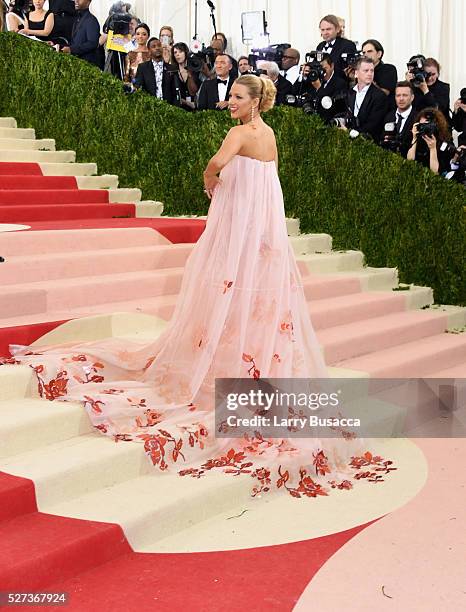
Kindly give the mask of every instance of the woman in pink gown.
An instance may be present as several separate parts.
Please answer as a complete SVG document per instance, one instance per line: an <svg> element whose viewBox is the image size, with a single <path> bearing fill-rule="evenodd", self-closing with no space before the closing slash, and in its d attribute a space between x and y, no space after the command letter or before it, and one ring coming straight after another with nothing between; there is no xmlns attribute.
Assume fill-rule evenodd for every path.
<svg viewBox="0 0 466 612"><path fill-rule="evenodd" d="M232 117L240 120L240 125L232 128L204 172L205 193L212 199L205 231L195 246L188 260L175 312L165 332L153 344L145 345L114 339L77 345L41 348L12 347L15 363L29 364L36 371L41 395L51 400L82 401L95 428L118 441L141 441L152 463L160 469L176 470L183 476L199 477L212 468L254 477L252 495L282 487L295 497L326 495L331 488L352 488L351 473L363 465L382 465L380 457L351 457L347 440L264 438L259 435L233 439L215 437L214 388L216 378L250 378L254 380L273 378L324 378L327 370L312 326L296 263L287 234L282 193L277 171L277 151L274 133L262 120L261 114L273 106L276 90L271 80L251 75L238 77L232 88L229 104Z"/></svg>

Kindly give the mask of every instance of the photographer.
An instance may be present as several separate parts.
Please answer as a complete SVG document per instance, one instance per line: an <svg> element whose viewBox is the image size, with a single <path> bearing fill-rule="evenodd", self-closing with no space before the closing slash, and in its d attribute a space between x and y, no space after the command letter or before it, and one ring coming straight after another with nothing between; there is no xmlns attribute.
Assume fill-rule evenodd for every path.
<svg viewBox="0 0 466 612"><path fill-rule="evenodd" d="M249 63L249 58L246 56L240 56L238 59L238 66L239 76L244 75L242 74L247 74L253 70L253 65L252 67Z"/></svg>
<svg viewBox="0 0 466 612"><path fill-rule="evenodd" d="M456 151L455 154L450 163L451 171L446 174L446 178L451 179L461 184L466 187L466 145L460 145Z"/></svg>
<svg viewBox="0 0 466 612"><path fill-rule="evenodd" d="M450 162L454 148L452 144L447 122L442 112L435 108L426 108L417 115L412 131L413 139L407 155L407 159L416 161L427 167L436 174L442 174L450 171Z"/></svg>
<svg viewBox="0 0 466 612"><path fill-rule="evenodd" d="M148 61L141 63L138 67L134 84L136 88L140 88L159 99L164 100L171 104L175 105L179 104L177 96L174 78L170 73L170 65L163 61L163 54L162 45L159 39L154 37L149 40L148 47L151 59Z"/></svg>
<svg viewBox="0 0 466 612"><path fill-rule="evenodd" d="M304 64L302 68L302 72L300 76L293 86L293 95L299 97L305 95L311 100L315 101L314 106L319 114L325 121L329 121L338 111L334 105L329 109L324 109L321 103L324 97L330 97L333 101L335 97L340 95L347 91L347 82L343 79L335 75L333 62L329 54L321 54L321 60Z"/></svg>
<svg viewBox="0 0 466 612"><path fill-rule="evenodd" d="M440 66L436 60L432 58L427 59L422 55L419 54L410 58L407 64L408 68L406 75L406 80L410 81L414 87L415 97L413 106L418 110L429 107L437 107L442 111L447 121L449 121L449 94L450 88L449 84L441 82L438 78L440 71Z"/></svg>
<svg viewBox="0 0 466 612"><path fill-rule="evenodd" d="M372 60L368 58L362 57L357 62L355 66L355 74L357 83L348 95L349 126L344 126L343 129L351 128L354 130L351 136L356 136L361 133L374 139L374 141L379 142L381 137L385 116L387 112L388 104L387 96L378 88L373 84L374 76L374 64Z"/></svg>
<svg viewBox="0 0 466 612"><path fill-rule="evenodd" d="M282 68L280 75L284 77L293 85L296 81L300 75L300 68L299 64L300 58L300 54L298 50L292 48L288 48L283 55L281 64Z"/></svg>
<svg viewBox="0 0 466 612"><path fill-rule="evenodd" d="M317 51L322 51L330 55L334 64L336 75L345 79L344 66L341 58L342 54L352 54L356 53L356 46L354 42L341 37L341 28L338 19L335 15L327 15L319 22L319 27L323 41L317 45Z"/></svg>
<svg viewBox="0 0 466 612"><path fill-rule="evenodd" d="M399 153L406 158L408 152L411 147L412 139L412 130L415 120L416 112L413 107L414 97L414 91L412 86L409 81L401 81L396 84L395 95L396 110L390 111L386 116L384 121L385 127L385 132L381 144L383 148Z"/></svg>
<svg viewBox="0 0 466 612"><path fill-rule="evenodd" d="M362 49L364 56L373 60L374 64L374 84L386 94L393 102L393 98L397 81L397 71L395 66L391 64L387 64L382 61L384 53L384 49L381 43L373 38L363 42Z"/></svg>
<svg viewBox="0 0 466 612"><path fill-rule="evenodd" d="M459 145L466 145L466 88L463 88L460 93L460 98L455 101L454 106L452 119L452 123L453 127L456 131L460 133L458 140Z"/></svg>

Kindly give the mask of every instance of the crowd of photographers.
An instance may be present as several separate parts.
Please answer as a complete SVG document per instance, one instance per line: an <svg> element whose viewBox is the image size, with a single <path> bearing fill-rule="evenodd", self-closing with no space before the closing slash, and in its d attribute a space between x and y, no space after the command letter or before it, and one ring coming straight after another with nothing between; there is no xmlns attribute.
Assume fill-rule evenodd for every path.
<svg viewBox="0 0 466 612"><path fill-rule="evenodd" d="M227 50L228 41L223 33L215 34L207 47L191 49L183 42L176 42L171 26L163 26L156 37L152 35L149 27L132 14L130 3L117 2L111 7L108 18L102 28L89 10L92 0L49 0L49 11L44 11L44 0L11 0L4 22L7 29L38 38L53 45L62 52L69 53L95 64L121 78L128 93L141 89L158 98L189 111L227 109L231 85L238 75L248 73L264 74L274 82L277 90L276 104L285 104L299 108L305 113L318 115L328 124L347 131L351 138L368 138L385 148L424 165L433 172L466 184L466 88L462 89L450 111L450 85L440 80L440 65L436 59L418 54L408 60L406 73L400 78L394 65L384 62L384 48L378 40L368 39L357 49L355 43L344 37L344 21L333 15L327 15L318 23L322 40L302 61L299 51L286 44L274 45L265 49L254 49L250 56L232 57ZM116 34L131 39L125 51L105 51L109 37ZM458 132L458 145L453 144L452 129Z"/></svg>

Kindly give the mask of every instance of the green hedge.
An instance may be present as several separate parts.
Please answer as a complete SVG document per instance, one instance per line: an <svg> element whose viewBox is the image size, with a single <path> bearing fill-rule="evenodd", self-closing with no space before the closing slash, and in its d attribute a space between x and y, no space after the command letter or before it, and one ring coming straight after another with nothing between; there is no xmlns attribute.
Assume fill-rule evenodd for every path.
<svg viewBox="0 0 466 612"><path fill-rule="evenodd" d="M327 232L333 236L335 249L362 249L370 266L398 266L401 281L428 285L434 288L436 302L466 304L464 188L446 181L413 162L408 162L363 140L351 142L345 133L325 127L317 118L307 116L299 110L281 107L266 114L266 119L276 132L280 156L280 173L287 215L300 218L303 232ZM141 186L145 198L164 201L166 215L206 214L208 203L203 194L202 170L232 124L227 114L217 112L187 113L141 93L125 96L118 81L84 62L52 51L44 45L31 42L13 34L0 34L0 115L17 117L18 125L34 127L38 137L54 137L59 148L76 150L79 161L97 161L99 172L119 174L121 186Z"/></svg>

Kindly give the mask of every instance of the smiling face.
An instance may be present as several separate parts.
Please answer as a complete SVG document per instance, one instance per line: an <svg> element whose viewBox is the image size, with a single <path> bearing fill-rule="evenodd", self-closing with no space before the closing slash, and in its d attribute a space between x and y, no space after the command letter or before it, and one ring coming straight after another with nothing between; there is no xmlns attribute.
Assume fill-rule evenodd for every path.
<svg viewBox="0 0 466 612"><path fill-rule="evenodd" d="M319 26L322 38L325 42L333 40L337 37L338 32L336 27L332 23L325 21L321 21Z"/></svg>
<svg viewBox="0 0 466 612"><path fill-rule="evenodd" d="M149 37L148 33L145 28L140 27L136 30L135 39L137 44L142 47L147 45L147 42Z"/></svg>
<svg viewBox="0 0 466 612"><path fill-rule="evenodd" d="M239 119L244 123L249 123L251 116L251 109L254 107L256 113L257 113L259 102L259 98L252 99L248 91L248 88L244 85L234 83L230 91L229 108L232 119Z"/></svg>

